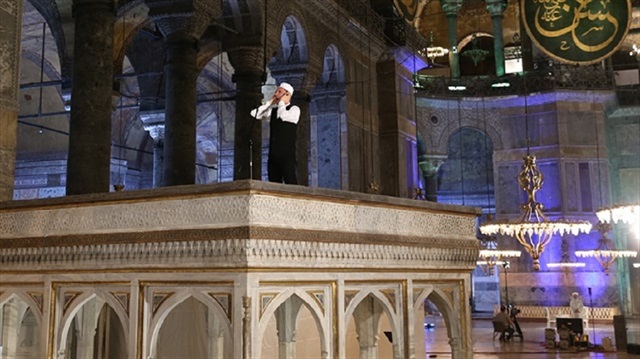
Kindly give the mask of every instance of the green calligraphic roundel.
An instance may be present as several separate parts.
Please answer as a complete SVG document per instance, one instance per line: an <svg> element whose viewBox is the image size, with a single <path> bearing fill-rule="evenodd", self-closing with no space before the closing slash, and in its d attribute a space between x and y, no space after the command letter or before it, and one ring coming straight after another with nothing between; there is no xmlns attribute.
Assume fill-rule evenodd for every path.
<svg viewBox="0 0 640 359"><path fill-rule="evenodd" d="M414 22L417 15L419 2L418 0L394 0L394 3L399 13L403 15L405 19L409 22Z"/></svg>
<svg viewBox="0 0 640 359"><path fill-rule="evenodd" d="M588 65L602 60L617 50L627 33L630 25L631 0L523 0L521 4L524 23L527 31L533 42L548 55L557 60L572 64Z"/></svg>

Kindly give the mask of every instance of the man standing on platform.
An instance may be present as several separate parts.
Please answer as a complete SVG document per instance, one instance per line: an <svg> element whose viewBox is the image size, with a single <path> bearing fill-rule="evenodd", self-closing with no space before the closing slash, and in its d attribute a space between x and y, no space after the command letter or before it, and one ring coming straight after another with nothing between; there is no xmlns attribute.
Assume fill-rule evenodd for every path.
<svg viewBox="0 0 640 359"><path fill-rule="evenodd" d="M577 318L583 318L583 314L584 308L583 303L579 295L579 293L575 292L573 292L571 296L570 305L570 306L572 317Z"/></svg>
<svg viewBox="0 0 640 359"><path fill-rule="evenodd" d="M297 184L296 169L296 140L297 126L300 116L300 108L290 103L294 88L289 84L283 81L268 102L258 108L251 111L251 115L257 120L265 120L270 121L270 132L268 166L268 181L289 184Z"/></svg>

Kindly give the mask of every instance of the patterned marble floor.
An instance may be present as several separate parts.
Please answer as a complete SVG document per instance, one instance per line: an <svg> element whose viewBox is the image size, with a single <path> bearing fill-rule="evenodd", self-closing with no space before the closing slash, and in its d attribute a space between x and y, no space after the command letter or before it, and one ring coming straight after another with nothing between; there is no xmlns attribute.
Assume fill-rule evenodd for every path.
<svg viewBox="0 0 640 359"><path fill-rule="evenodd" d="M640 355L628 354L624 351L598 352L585 350L581 351L571 350L547 350L544 346L544 330L547 323L539 321L520 321L524 339L516 338L507 343L502 343L497 338L493 340L491 319L473 319L474 359L505 359L509 358L526 359L549 359L553 358L572 359L600 358L623 359L640 359ZM425 329L425 340L426 358L445 359L451 358L446 331L444 324L439 317L436 321L435 329ZM609 337L614 342L614 331L612 323L604 324L595 323L595 343L601 344L604 337ZM593 343L593 327L587 331Z"/></svg>

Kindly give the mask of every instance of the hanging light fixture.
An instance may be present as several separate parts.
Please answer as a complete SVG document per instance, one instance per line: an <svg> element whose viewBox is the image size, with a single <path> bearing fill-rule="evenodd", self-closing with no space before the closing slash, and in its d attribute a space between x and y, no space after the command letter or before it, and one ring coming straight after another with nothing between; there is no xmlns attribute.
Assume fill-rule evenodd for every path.
<svg viewBox="0 0 640 359"><path fill-rule="evenodd" d="M525 76L524 85L525 128L527 152L523 159L524 163L523 168L517 178L519 185L527 194L527 201L522 207L522 215L515 221L489 222L480 226L480 233L487 235L493 235L497 234L515 237L531 256L533 260L533 270L540 270L540 264L539 259L544 250L555 235L587 233L591 230L592 224L586 221L575 222L566 220L559 220L551 221L543 213L544 205L536 200L536 196L544 181L544 176L538 169L536 163L536 157L530 155L530 143L528 123L527 89Z"/></svg>
<svg viewBox="0 0 640 359"><path fill-rule="evenodd" d="M632 257L634 258L638 255L636 251L628 250L616 250L614 243L605 234L611 230L611 223L599 222L597 226L598 230L601 234L601 237L598 242L598 247L593 250L574 251L576 256L585 258L590 257L594 257L600 263L604 270L606 275L609 275L609 268L615 261L618 257L627 258Z"/></svg>
<svg viewBox="0 0 640 359"><path fill-rule="evenodd" d="M622 204L609 207L602 208L596 211L596 215L599 221L605 224L611 224L621 222L630 225L630 229L636 239L640 240L640 204ZM596 122L595 134L596 132L596 153L599 159L599 148L598 127ZM600 205L603 201L602 186L600 184ZM600 166L598 166L598 172L599 182L602 183L600 176ZM610 225L605 232L611 230ZM595 96L593 101L595 105Z"/></svg>
<svg viewBox="0 0 640 359"><path fill-rule="evenodd" d="M428 58L431 64L435 63L435 58L444 56L449 53L449 49L439 46L435 46L434 35L433 31L430 31L430 35L429 46L417 52L422 56Z"/></svg>
<svg viewBox="0 0 640 359"><path fill-rule="evenodd" d="M496 265L501 265L506 262L502 259L518 257L522 256L521 255L521 251L511 250L487 249L480 250L479 259L477 263L483 270L486 275L494 275L494 269Z"/></svg>
<svg viewBox="0 0 640 359"><path fill-rule="evenodd" d="M566 269L583 267L587 264L583 262L574 262L570 260L568 252L569 246L564 236L563 235L561 244L562 256L560 262L553 262L547 263L547 268L561 268Z"/></svg>
<svg viewBox="0 0 640 359"><path fill-rule="evenodd" d="M625 205L618 205L601 209L596 212L597 217L601 222L608 223L616 223L621 222L630 225L636 239L640 239L640 204L627 204Z"/></svg>

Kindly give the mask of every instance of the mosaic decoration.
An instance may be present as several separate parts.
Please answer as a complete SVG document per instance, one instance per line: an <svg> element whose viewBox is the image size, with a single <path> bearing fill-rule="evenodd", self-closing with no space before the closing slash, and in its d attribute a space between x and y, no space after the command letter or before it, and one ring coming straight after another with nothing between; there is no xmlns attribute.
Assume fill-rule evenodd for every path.
<svg viewBox="0 0 640 359"><path fill-rule="evenodd" d="M571 64L586 65L598 62L615 52L621 44L630 26L631 0L607 1L577 0L526 0L521 3L523 18L527 32L536 46L549 56L559 61Z"/></svg>

